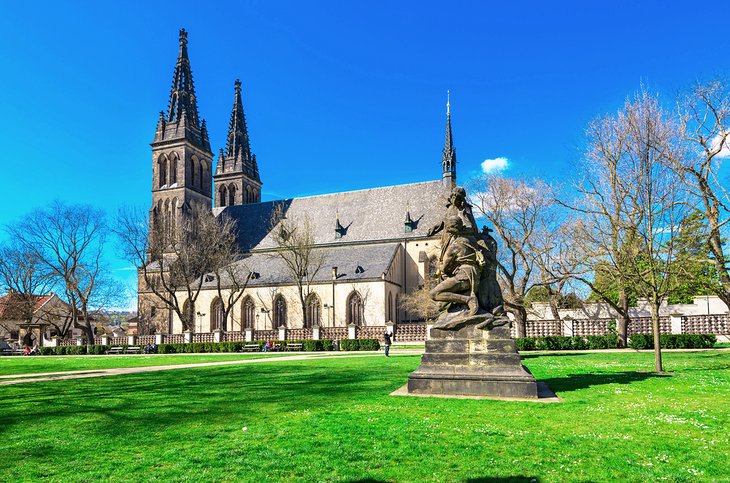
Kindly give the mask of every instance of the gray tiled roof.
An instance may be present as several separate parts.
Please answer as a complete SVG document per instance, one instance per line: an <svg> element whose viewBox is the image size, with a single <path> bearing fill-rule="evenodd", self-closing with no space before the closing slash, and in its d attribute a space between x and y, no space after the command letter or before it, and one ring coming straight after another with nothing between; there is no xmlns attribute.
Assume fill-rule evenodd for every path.
<svg viewBox="0 0 730 483"><path fill-rule="evenodd" d="M338 266L338 282L380 278L389 267L398 247L398 243L380 243L367 245L349 245L330 247L321 247L314 249L324 255L324 262L313 281L320 282L331 280L331 267ZM251 271L258 273L260 278L250 280L249 286L275 285L292 283L292 278L283 261L275 252L263 253L257 252L237 263L237 267L244 273ZM216 285L215 281L204 282L204 287L212 287ZM362 273L355 273L358 266L362 267ZM223 276L222 281L225 287L227 281Z"/></svg>
<svg viewBox="0 0 730 483"><path fill-rule="evenodd" d="M345 244L381 240L399 240L426 236L427 230L442 219L449 190L442 181L433 181L313 196L214 209L215 214L225 213L238 221L240 246L244 251L277 247L269 233L271 217L276 205L282 204L287 219L296 221L308 216L314 228L316 244ZM413 231L406 234L404 224L407 208L415 225ZM337 218L347 231L339 240L335 236L335 226Z"/></svg>

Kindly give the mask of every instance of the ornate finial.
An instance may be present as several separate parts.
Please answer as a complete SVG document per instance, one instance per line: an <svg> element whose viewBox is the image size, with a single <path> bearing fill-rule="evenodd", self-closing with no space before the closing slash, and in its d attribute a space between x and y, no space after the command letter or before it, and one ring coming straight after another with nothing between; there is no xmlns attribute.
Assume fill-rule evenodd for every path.
<svg viewBox="0 0 730 483"><path fill-rule="evenodd" d="M236 79L234 83L236 92L239 93L240 93L241 89L241 81L238 79Z"/></svg>
<svg viewBox="0 0 730 483"><path fill-rule="evenodd" d="M183 28L182 27L179 31L179 38L180 44L184 45L187 44L187 31Z"/></svg>
<svg viewBox="0 0 730 483"><path fill-rule="evenodd" d="M450 116L450 90L447 90L447 116Z"/></svg>

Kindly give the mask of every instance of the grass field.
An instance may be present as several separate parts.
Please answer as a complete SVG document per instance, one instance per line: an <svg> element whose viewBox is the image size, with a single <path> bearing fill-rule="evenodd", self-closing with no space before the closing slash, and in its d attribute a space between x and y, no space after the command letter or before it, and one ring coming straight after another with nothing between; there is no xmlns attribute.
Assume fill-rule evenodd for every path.
<svg viewBox="0 0 730 483"><path fill-rule="evenodd" d="M730 352L722 351L665 354L667 375L652 375L652 353L604 353L525 356L525 363L538 379L546 381L565 402L556 404L389 396L419 364L419 356L340 358L201 368L70 381L46 382L0 387L0 482L46 478L59 481L123 480L142 481L261 481L298 479L308 481L557 481L728 481L730 473Z"/></svg>
<svg viewBox="0 0 730 483"><path fill-rule="evenodd" d="M134 355L90 356L50 356L44 357L36 356L30 357L20 356L4 357L0 358L0 376L15 374L27 374L53 372L138 367L224 361L292 355L294 353L254 353L252 354L208 354Z"/></svg>

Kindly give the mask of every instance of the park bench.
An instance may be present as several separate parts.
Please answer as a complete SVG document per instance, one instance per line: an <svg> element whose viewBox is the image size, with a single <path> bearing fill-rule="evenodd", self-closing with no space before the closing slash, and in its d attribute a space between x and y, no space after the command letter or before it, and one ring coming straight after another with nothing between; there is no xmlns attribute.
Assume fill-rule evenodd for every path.
<svg viewBox="0 0 730 483"><path fill-rule="evenodd" d="M7 348L6 349L2 349L2 355L20 355L24 354L24 349L16 348L17 349Z"/></svg>
<svg viewBox="0 0 730 483"><path fill-rule="evenodd" d="M261 350L259 344L247 344L242 347L241 351L244 352L257 352Z"/></svg>
<svg viewBox="0 0 730 483"><path fill-rule="evenodd" d="M303 349L303 344L301 343L290 343L292 344L287 344L285 350L288 351L302 351Z"/></svg>
<svg viewBox="0 0 730 483"><path fill-rule="evenodd" d="M119 346L115 346L110 348L107 352L107 354L114 354L137 353L142 353L142 347L138 346L131 346L125 347Z"/></svg>

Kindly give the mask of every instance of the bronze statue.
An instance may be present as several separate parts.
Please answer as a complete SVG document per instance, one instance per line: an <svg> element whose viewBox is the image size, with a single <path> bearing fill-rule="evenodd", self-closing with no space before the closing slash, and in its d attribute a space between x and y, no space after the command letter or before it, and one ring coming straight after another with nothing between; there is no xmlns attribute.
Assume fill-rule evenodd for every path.
<svg viewBox="0 0 730 483"><path fill-rule="evenodd" d="M496 278L497 262L496 251L498 246L486 227L480 232L477 230L471 207L467 202L465 189L456 186L450 195L444 220L429 230L430 235L442 232L441 243L441 252L437 277L441 280L430 293L432 299L442 303L442 312L434 327L441 329L457 329L466 325L475 325L479 328L487 328L492 326L497 316L505 321L501 291Z"/></svg>

